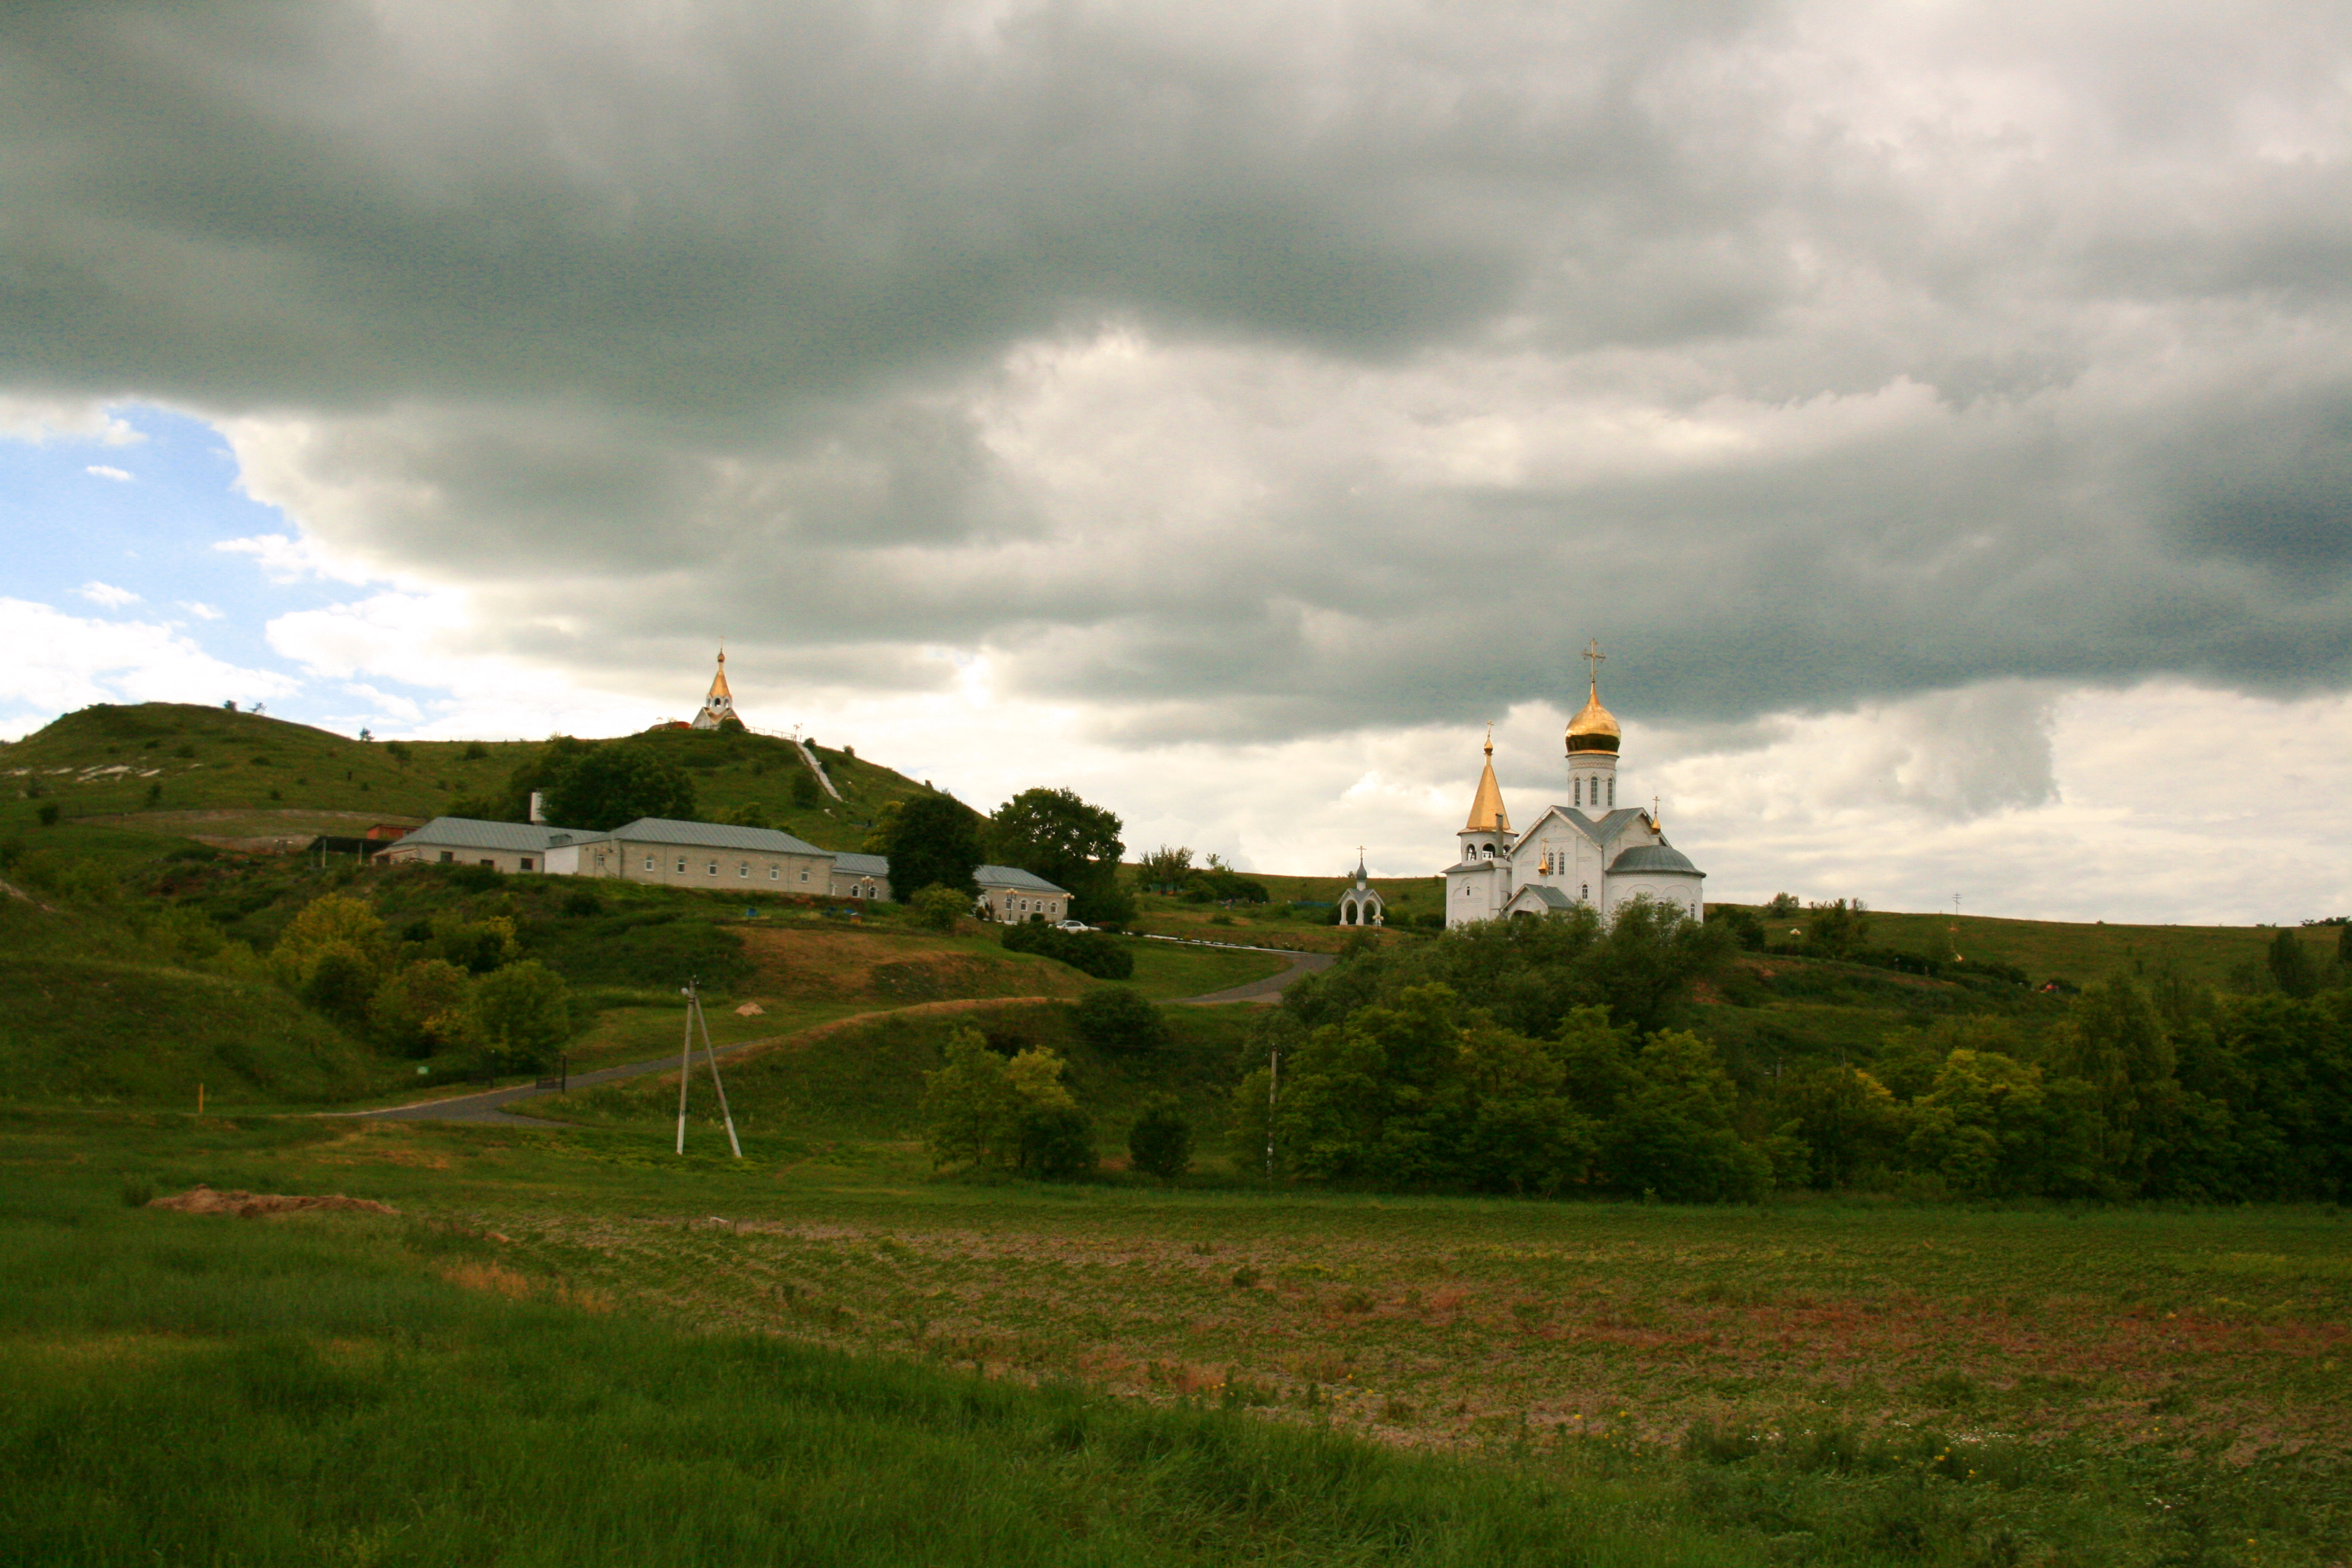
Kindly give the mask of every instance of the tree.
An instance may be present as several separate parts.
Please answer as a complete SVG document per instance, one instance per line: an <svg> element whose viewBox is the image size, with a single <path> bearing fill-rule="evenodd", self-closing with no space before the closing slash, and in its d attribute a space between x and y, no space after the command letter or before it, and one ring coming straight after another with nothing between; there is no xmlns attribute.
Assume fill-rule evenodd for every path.
<svg viewBox="0 0 2352 1568"><path fill-rule="evenodd" d="M366 955L349 944L334 943L315 953L300 989L302 1002L346 1028L363 1025L376 984L376 966Z"/></svg>
<svg viewBox="0 0 2352 1568"><path fill-rule="evenodd" d="M1867 913L1861 900L1840 899L1831 903L1812 903L1807 924L1808 940L1827 955L1840 958L1866 944L1868 932Z"/></svg>
<svg viewBox="0 0 2352 1568"><path fill-rule="evenodd" d="M642 817L692 818L695 814L694 788L686 772L642 746L622 742L593 746L569 763L546 789L542 807L549 821L559 826L606 832Z"/></svg>
<svg viewBox="0 0 2352 1568"><path fill-rule="evenodd" d="M1664 1031L1650 1037L1633 1062L1636 1084L1620 1101L1601 1134L1601 1163L1612 1185L1627 1194L1652 1194L1668 1202L1751 1201L1769 1188L1773 1165L1766 1153L1743 1142L1735 1130L1736 1091L1713 1047L1694 1034Z"/></svg>
<svg viewBox="0 0 2352 1568"><path fill-rule="evenodd" d="M405 1055L422 1056L464 1042L472 1023L467 1012L468 977L464 970L439 958L414 962L383 980L369 1002L369 1021L382 1039Z"/></svg>
<svg viewBox="0 0 2352 1568"><path fill-rule="evenodd" d="M1170 1183L1190 1170L1192 1148L1192 1130L1174 1096L1162 1094L1150 1100L1129 1131L1129 1147L1131 1167Z"/></svg>
<svg viewBox="0 0 2352 1568"><path fill-rule="evenodd" d="M2320 987L2320 967L2295 931L2290 928L2282 928L2275 934L2266 954L2267 967L2282 992L2299 1000L2315 994Z"/></svg>
<svg viewBox="0 0 2352 1568"><path fill-rule="evenodd" d="M1024 1050L1009 1060L989 1050L980 1031L966 1026L950 1037L942 1068L928 1074L921 1110L928 1147L935 1167L960 1163L1055 1177L1080 1174L1095 1163L1088 1123L1061 1079L1063 1062L1055 1053L1040 1047Z"/></svg>
<svg viewBox="0 0 2352 1568"><path fill-rule="evenodd" d="M1157 1007L1139 992L1116 984L1089 992L1076 1004L1075 1023L1079 1037L1095 1049L1110 1052L1139 1052L1150 1050L1165 1043L1169 1033Z"/></svg>
<svg viewBox="0 0 2352 1568"><path fill-rule="evenodd" d="M1139 866L1140 880L1146 888L1164 893L1180 891L1192 871L1192 850L1186 847L1163 847L1144 858Z"/></svg>
<svg viewBox="0 0 2352 1568"><path fill-rule="evenodd" d="M997 862L1033 872L1068 889L1073 895L1072 914L1091 922L1124 922L1134 915L1132 898L1118 885L1118 874L1123 849L1120 817L1086 802L1070 790L1040 788L1025 790L1000 807L989 823L987 843Z"/></svg>
<svg viewBox="0 0 2352 1568"><path fill-rule="evenodd" d="M495 971L474 981L468 1008L474 1030L483 1045L495 1047L520 1066L538 1066L569 1036L571 1025L568 989L561 977L536 961L527 960Z"/></svg>
<svg viewBox="0 0 2352 1568"><path fill-rule="evenodd" d="M370 902L346 895L331 893L316 899L299 911L281 933L271 953L272 965L282 983L300 993L310 985L315 967L327 952L335 951L358 957L371 973L382 967L390 945L383 923Z"/></svg>
<svg viewBox="0 0 2352 1568"><path fill-rule="evenodd" d="M969 895L946 887L935 885L921 889L908 900L908 907L917 923L926 928L945 932L952 932L958 921L970 911L973 902Z"/></svg>
<svg viewBox="0 0 2352 1568"><path fill-rule="evenodd" d="M967 908L978 890L973 873L982 860L981 839L983 818L950 795L933 793L905 801L877 827L886 833L882 851L890 859L890 880L897 889L921 889L938 886L964 894Z"/></svg>

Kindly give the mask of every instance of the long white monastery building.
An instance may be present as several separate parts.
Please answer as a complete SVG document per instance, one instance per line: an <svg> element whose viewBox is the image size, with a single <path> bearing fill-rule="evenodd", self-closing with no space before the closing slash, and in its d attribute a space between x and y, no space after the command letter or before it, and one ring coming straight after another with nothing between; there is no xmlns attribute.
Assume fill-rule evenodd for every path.
<svg viewBox="0 0 2352 1568"><path fill-rule="evenodd" d="M1456 926L1513 914L1537 914L1589 904L1606 918L1638 898L1680 907L1694 919L1704 919L1704 874L1664 838L1657 812L1616 805L1621 727L1597 697L1598 645L1587 652L1595 666L1588 701L1565 731L1569 804L1549 805L1526 831L1514 833L1492 765L1491 734L1486 747L1486 763L1465 826L1459 833L1460 858L1445 873L1448 926Z"/></svg>

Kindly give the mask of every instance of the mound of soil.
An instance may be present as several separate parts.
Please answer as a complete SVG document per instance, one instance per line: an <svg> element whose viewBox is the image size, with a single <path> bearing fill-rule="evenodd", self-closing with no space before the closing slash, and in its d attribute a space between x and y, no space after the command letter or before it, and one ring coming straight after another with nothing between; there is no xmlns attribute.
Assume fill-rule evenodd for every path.
<svg viewBox="0 0 2352 1568"><path fill-rule="evenodd" d="M331 1209L393 1215L399 1211L383 1203L335 1194L259 1194L239 1190L219 1192L200 1184L184 1194L154 1198L145 1206L196 1214L232 1214L244 1217L287 1212Z"/></svg>

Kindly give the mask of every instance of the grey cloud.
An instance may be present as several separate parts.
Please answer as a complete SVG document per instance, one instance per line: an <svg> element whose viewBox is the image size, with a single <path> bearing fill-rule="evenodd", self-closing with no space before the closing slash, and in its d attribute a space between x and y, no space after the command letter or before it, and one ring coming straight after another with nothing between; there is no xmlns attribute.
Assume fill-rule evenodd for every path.
<svg viewBox="0 0 2352 1568"><path fill-rule="evenodd" d="M1610 689L1659 720L1716 726L2007 680L2128 681L2168 670L2271 691L2352 684L2352 198L2341 121L2352 19L2326 5L2148 20L2039 6L1900 23L1875 7L1699 7L629 6L545 10L389 5L59 7L13 19L0 40L0 148L12 192L0 245L0 379L30 394L121 393L233 416L249 483L338 550L481 593L515 645L587 668L625 668L724 628L806 681L937 689L940 646L988 650L1012 689L1090 704L1117 740L1268 737L1487 715L1574 686L1570 651L1594 634L1620 650ZM1014 362L1125 331L1166 394L1029 428L1060 369ZM1926 797L1985 810L2045 787L2042 774L1938 760ZM1581 465L1560 457L1556 412L1599 409ZM1447 425L1484 412L1507 426L1490 452ZM1212 374L1172 362L1202 344L1238 362Z"/></svg>

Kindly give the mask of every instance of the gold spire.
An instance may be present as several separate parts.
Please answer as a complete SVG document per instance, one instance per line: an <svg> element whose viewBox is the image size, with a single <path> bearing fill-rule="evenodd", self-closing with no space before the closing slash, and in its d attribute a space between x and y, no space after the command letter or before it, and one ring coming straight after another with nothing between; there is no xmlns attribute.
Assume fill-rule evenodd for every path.
<svg viewBox="0 0 2352 1568"><path fill-rule="evenodd" d="M1492 765L1491 725L1489 725L1485 748L1486 762L1465 826L1463 831L1489 831L1504 834L1511 832L1507 815Z"/></svg>
<svg viewBox="0 0 2352 1568"><path fill-rule="evenodd" d="M724 668L726 657L722 647L718 656L718 668L706 702L723 697L731 700L731 692L728 684Z"/></svg>
<svg viewBox="0 0 2352 1568"><path fill-rule="evenodd" d="M1622 733L1615 719L1600 702L1597 689L1597 666L1607 658L1600 649L1595 637L1582 655L1591 666L1588 702L1570 721L1566 731L1566 750L1570 752L1591 751L1618 752Z"/></svg>

